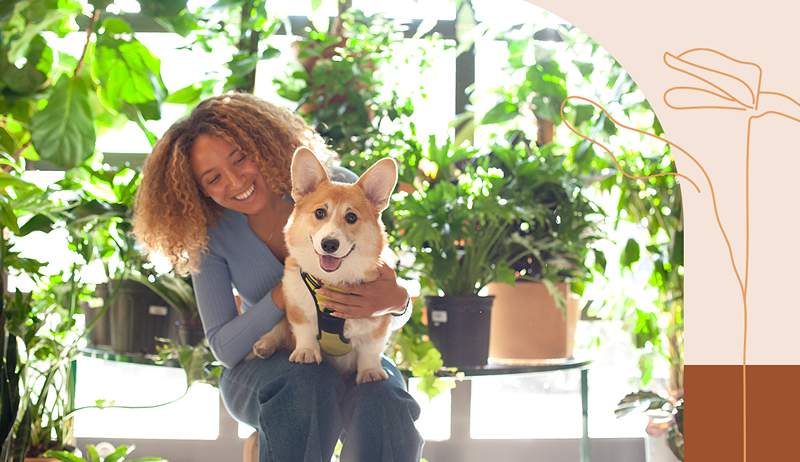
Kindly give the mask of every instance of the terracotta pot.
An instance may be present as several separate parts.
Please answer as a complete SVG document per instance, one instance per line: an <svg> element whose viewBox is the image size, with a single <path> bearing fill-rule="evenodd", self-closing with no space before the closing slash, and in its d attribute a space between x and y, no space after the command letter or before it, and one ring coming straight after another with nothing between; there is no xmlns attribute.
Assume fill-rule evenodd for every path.
<svg viewBox="0 0 800 462"><path fill-rule="evenodd" d="M25 457L23 462L59 462L58 459L52 458L45 458L37 457L33 458L29 457Z"/></svg>
<svg viewBox="0 0 800 462"><path fill-rule="evenodd" d="M573 353L575 330L579 316L578 300L572 296L566 283L557 284L557 288L566 298L566 317L558 307L544 284L532 282L518 282L515 286L499 283L488 284L488 293L495 296L492 312L489 356L493 361L509 363L525 363L543 359L564 358L571 357Z"/></svg>

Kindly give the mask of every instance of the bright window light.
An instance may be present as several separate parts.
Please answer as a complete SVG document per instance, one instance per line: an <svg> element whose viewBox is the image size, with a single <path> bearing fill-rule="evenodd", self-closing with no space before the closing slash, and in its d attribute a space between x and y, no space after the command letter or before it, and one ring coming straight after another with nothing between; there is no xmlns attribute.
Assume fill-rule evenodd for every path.
<svg viewBox="0 0 800 462"><path fill-rule="evenodd" d="M195 384L189 389L188 394L176 402L165 406L148 409L90 409L79 411L75 416L75 436L81 438L191 439L200 440L216 440L219 435L219 394L216 388L203 384ZM178 368L130 364L80 356L77 361L76 407L94 405L97 400L115 401L116 406L146 406L168 402L182 396L186 386L186 377L184 371Z"/></svg>

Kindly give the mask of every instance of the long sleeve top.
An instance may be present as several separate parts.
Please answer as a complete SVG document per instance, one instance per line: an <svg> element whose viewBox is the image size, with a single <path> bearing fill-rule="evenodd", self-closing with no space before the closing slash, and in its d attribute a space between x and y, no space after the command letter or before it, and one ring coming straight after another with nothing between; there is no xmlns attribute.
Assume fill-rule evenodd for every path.
<svg viewBox="0 0 800 462"><path fill-rule="evenodd" d="M225 367L230 368L236 365L251 351L252 345L282 319L285 313L276 307L272 299L272 290L281 281L284 269L283 263L274 256L269 248L251 229L244 214L226 209L221 217L208 230L208 248L202 259L198 271L192 273L193 285L204 330L213 354ZM355 182L356 176L344 169L333 170L332 180L344 182ZM400 329L410 318L411 310L407 309L403 315L392 318L391 329ZM238 314L233 292L234 287L240 296L242 315Z"/></svg>

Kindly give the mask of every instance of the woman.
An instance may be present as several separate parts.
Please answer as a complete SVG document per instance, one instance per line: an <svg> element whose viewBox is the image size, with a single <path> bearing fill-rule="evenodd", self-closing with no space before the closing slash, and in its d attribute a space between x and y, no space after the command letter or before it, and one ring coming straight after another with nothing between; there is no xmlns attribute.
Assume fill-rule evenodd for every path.
<svg viewBox="0 0 800 462"><path fill-rule="evenodd" d="M311 147L329 166L332 156L319 136L295 114L247 94L228 94L206 100L164 134L145 163L135 206L134 232L147 249L164 254L181 274L191 273L203 326L213 354L225 366L220 381L220 393L230 414L259 430L260 461L329 461L339 436L343 442L342 461L419 461L422 440L413 423L419 415L419 406L405 390L402 377L393 364L384 359L389 380L359 385L341 378L328 364L302 365L290 363L286 352L277 352L272 358L243 361L255 342L285 315L281 281L286 250L282 230L292 209L290 175L291 155L300 144ZM349 290L350 294L326 293L328 306L343 318L393 314L393 328L399 328L409 317L407 292L397 284L393 269L384 267L378 280ZM355 175L343 169L329 168L333 180L355 182ZM239 315L232 287L238 291L242 307Z"/></svg>

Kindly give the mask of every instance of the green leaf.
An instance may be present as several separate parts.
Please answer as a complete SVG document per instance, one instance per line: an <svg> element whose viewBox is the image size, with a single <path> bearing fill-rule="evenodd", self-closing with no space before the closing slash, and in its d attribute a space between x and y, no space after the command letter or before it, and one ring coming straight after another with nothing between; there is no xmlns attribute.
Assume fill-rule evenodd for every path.
<svg viewBox="0 0 800 462"><path fill-rule="evenodd" d="M24 180L21 178L10 174L0 170L0 190L8 186L11 186L17 189L24 190L33 188L37 187L34 184Z"/></svg>
<svg viewBox="0 0 800 462"><path fill-rule="evenodd" d="M641 373L641 381L642 385L646 385L650 382L652 378L653 368L653 356L649 354L643 354L639 359L639 366Z"/></svg>
<svg viewBox="0 0 800 462"><path fill-rule="evenodd" d="M639 260L640 256L640 247L637 241L631 238L627 242L624 250L620 258L620 263L622 267L630 267L634 263Z"/></svg>
<svg viewBox="0 0 800 462"><path fill-rule="evenodd" d="M17 61L7 60L5 56L0 57L0 74L4 83L15 93L22 95L27 95L35 92L43 86L47 80L47 73L49 73L53 62L53 54L52 50L46 43L45 39L42 36L38 35L32 39L25 55L26 61L22 68L17 68L13 63Z"/></svg>
<svg viewBox="0 0 800 462"><path fill-rule="evenodd" d="M13 154L16 150L16 143L4 127L0 127L0 149L1 147L5 153L9 154Z"/></svg>
<svg viewBox="0 0 800 462"><path fill-rule="evenodd" d="M683 231L679 231L675 233L674 240L672 247L671 263L677 266L682 266L684 263L684 240Z"/></svg>
<svg viewBox="0 0 800 462"><path fill-rule="evenodd" d="M100 30L104 33L108 33L113 35L124 34L132 34L133 30L129 23L121 18L115 17L107 17L102 23Z"/></svg>
<svg viewBox="0 0 800 462"><path fill-rule="evenodd" d="M120 445L115 449L116 450L104 458L104 462L114 462L123 461L125 457L129 454L134 450L133 446L129 447L124 445Z"/></svg>
<svg viewBox="0 0 800 462"><path fill-rule="evenodd" d="M119 110L123 103L140 104L163 99L166 92L160 77L160 61L142 44L137 40L124 41L103 34L98 42L93 65L94 71L101 83L99 87L101 98L109 107Z"/></svg>
<svg viewBox="0 0 800 462"><path fill-rule="evenodd" d="M595 261L595 266L598 268L599 272L604 272L606 268L607 262L604 252L594 249Z"/></svg>
<svg viewBox="0 0 800 462"><path fill-rule="evenodd" d="M198 83L194 83L178 90L170 94L165 101L166 103L193 105L198 102L202 94L203 89L202 85Z"/></svg>
<svg viewBox="0 0 800 462"><path fill-rule="evenodd" d="M29 46L32 47L33 43L36 39L41 39L41 32L46 31L62 22L80 11L80 4L76 2L64 2L64 5L59 5L59 8L49 8L45 5L38 5L43 7L43 14L39 17L34 18L30 17L22 34L8 44L7 60L12 63L17 62L20 58L29 56ZM4 42L9 39L4 36Z"/></svg>
<svg viewBox="0 0 800 462"><path fill-rule="evenodd" d="M152 17L159 17L168 18L179 15L186 8L187 0L139 0L142 14Z"/></svg>
<svg viewBox="0 0 800 462"><path fill-rule="evenodd" d="M511 285L514 285L516 280L515 273L512 269L506 266L499 266L496 268L495 281Z"/></svg>
<svg viewBox="0 0 800 462"><path fill-rule="evenodd" d="M87 452L88 462L101 462L100 458L95 446L90 444L89 443L86 447Z"/></svg>
<svg viewBox="0 0 800 462"><path fill-rule="evenodd" d="M574 105L573 108L575 112L575 117L574 126L580 126L584 122L590 120L593 116L595 112L595 107L591 105Z"/></svg>
<svg viewBox="0 0 800 462"><path fill-rule="evenodd" d="M47 233L51 230L54 223L50 218L46 216L41 214L37 214L27 221L20 229L19 235L24 236L33 232L38 231Z"/></svg>
<svg viewBox="0 0 800 462"><path fill-rule="evenodd" d="M506 101L502 101L488 111L481 121L480 123L485 125L503 122L514 118L519 114L517 105L511 103Z"/></svg>
<svg viewBox="0 0 800 462"><path fill-rule="evenodd" d="M86 462L85 460L68 452L64 451L51 451L46 451L45 456L47 457L51 457L64 462Z"/></svg>
<svg viewBox="0 0 800 462"><path fill-rule="evenodd" d="M80 78L72 78L62 75L55 86L45 109L35 114L32 119L31 135L34 146L42 159L66 168L72 168L83 162L94 151L96 138L92 113L88 97L89 90L85 81Z"/></svg>
<svg viewBox="0 0 800 462"><path fill-rule="evenodd" d="M583 77L588 79L594 69L594 65L590 62L586 62L576 61L575 64L583 76Z"/></svg>
<svg viewBox="0 0 800 462"><path fill-rule="evenodd" d="M279 56L281 53L279 49L274 47L270 45L268 45L266 49L262 52L261 59L264 60L270 59Z"/></svg>

